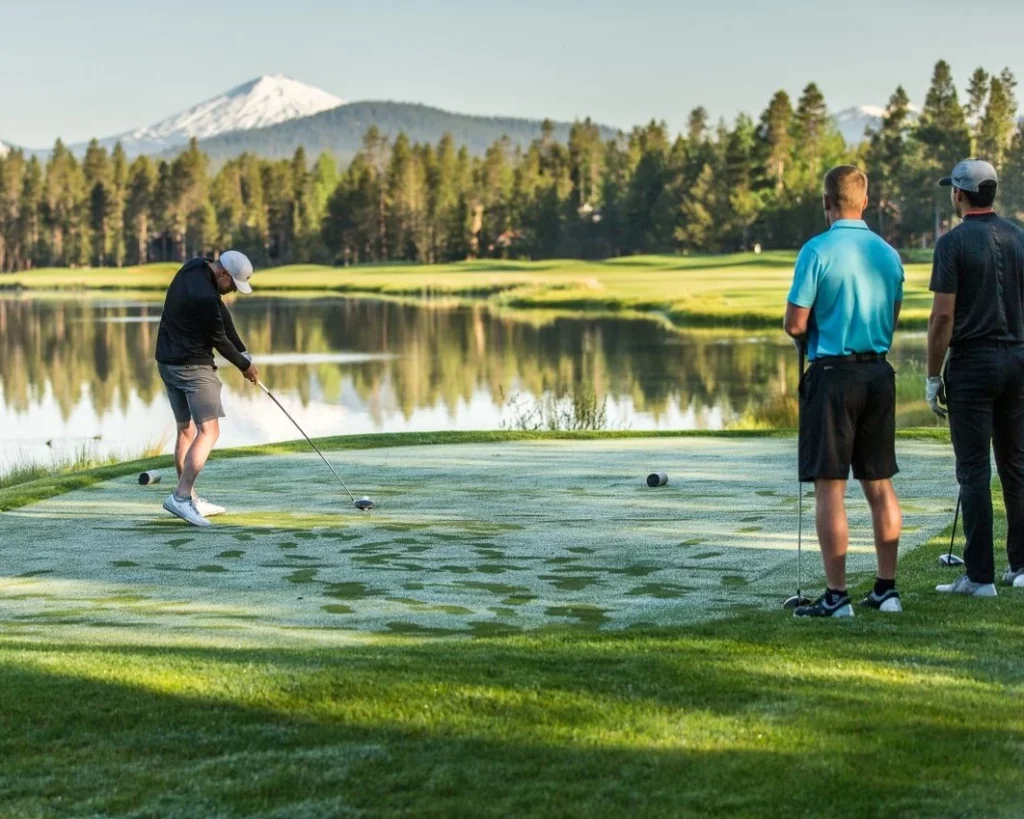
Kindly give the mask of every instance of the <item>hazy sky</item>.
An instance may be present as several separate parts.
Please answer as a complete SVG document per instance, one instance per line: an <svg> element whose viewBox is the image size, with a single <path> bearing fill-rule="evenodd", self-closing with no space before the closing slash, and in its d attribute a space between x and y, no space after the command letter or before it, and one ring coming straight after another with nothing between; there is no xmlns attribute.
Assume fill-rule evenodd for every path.
<svg viewBox="0 0 1024 819"><path fill-rule="evenodd" d="M961 88L976 65L997 71L1007 65L1024 81L1024 1L991 0L976 6L950 0L867 0L845 4L806 0L728 0L693 2L686 0L518 0L504 4L479 0L360 0L170 0L53 0L35 3L4 0L0 7L3 42L0 59L0 141L42 148L59 136L72 142L149 124L261 74L283 73L351 100L386 99L421 102L460 112L568 119L584 115L622 128L657 118L680 130L690 108L703 103L716 118L745 111L757 116L774 90L784 87L795 97L810 79L819 83L832 110L863 103L882 104L901 82L915 102L921 102L935 60L950 60Z"/></svg>

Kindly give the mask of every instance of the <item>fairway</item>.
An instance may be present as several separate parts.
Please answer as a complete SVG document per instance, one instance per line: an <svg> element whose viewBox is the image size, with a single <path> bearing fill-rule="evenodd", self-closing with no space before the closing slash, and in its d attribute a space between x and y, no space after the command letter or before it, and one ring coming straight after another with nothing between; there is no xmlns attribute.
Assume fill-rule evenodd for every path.
<svg viewBox="0 0 1024 819"><path fill-rule="evenodd" d="M3 514L5 578L0 583L6 629L29 634L55 623L174 632L231 631L268 640L336 630L417 634L504 634L553 626L614 629L687 624L753 608L774 611L794 587L797 518L792 439L687 438L548 441L359 450L327 455L355 492L372 496L379 508L368 515L356 512L321 462L312 454L299 453L215 461L204 474L200 491L233 511L206 530L191 528L159 509L169 484L140 488L129 475ZM900 441L902 472L895 481L906 513L902 549L913 549L949 525L955 496L950 446L938 442ZM850 489L852 572L871 572L874 558L868 511L858 490ZM805 499L805 589L818 589L820 566L813 529L813 498ZM669 473L669 485L651 490L643 481L655 469Z"/></svg>
<svg viewBox="0 0 1024 819"><path fill-rule="evenodd" d="M413 299L451 298L488 302L492 307L580 312L628 312L655 316L679 326L777 326L781 322L796 256L794 252L778 251L756 255L751 253L685 256L659 255L624 257L600 261L552 260L538 262L483 260L437 265L397 264L338 267L304 264L257 270L253 283L255 294L306 295L327 293ZM0 283L3 289L41 291L131 291L159 293L165 290L178 265L165 263L120 269L41 269L6 275ZM901 328L925 328L931 301L928 285L930 264L906 264L906 283Z"/></svg>

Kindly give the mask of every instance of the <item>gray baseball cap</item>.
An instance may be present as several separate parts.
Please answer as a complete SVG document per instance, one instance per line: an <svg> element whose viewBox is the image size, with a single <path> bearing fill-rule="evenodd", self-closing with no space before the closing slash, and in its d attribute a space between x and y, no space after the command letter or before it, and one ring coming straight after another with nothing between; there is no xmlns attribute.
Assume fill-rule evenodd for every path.
<svg viewBox="0 0 1024 819"><path fill-rule="evenodd" d="M967 192L978 193L984 183L998 184L998 177L995 169L988 161L977 159L967 159L958 163L953 170L951 176L939 180L939 186L952 186Z"/></svg>

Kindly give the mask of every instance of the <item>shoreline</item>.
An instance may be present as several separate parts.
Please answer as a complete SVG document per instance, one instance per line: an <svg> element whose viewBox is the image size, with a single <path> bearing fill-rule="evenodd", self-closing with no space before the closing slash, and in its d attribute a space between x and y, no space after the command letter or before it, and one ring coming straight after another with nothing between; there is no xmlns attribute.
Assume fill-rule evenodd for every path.
<svg viewBox="0 0 1024 819"><path fill-rule="evenodd" d="M640 439L707 438L713 439L795 438L795 429L753 429L749 430L610 431L558 432L530 432L510 430L390 433L314 438L314 442L323 452L333 452L420 446L477 444L531 441L550 441ZM154 469L165 469L173 466L173 455L159 455L75 472L58 474L0 489L0 512L6 512L106 481ZM310 451L307 442L301 438L285 442L213 451L210 461ZM949 442L949 432L946 428L911 427L897 430L897 440Z"/></svg>
<svg viewBox="0 0 1024 819"><path fill-rule="evenodd" d="M594 262L556 260L545 262L467 262L427 266L411 264L340 267L297 265L261 269L256 294L276 298L309 298L320 296L398 301L425 305L441 301L463 305L485 305L493 309L525 313L546 311L579 316L624 316L653 319L680 330L692 328L762 329L780 326L795 252L776 252L759 255L739 254L724 256L638 256ZM145 295L163 293L178 264L160 263L134 268L43 269L0 275L0 295L39 297L130 294ZM917 263L907 265L907 286L899 328L912 331L926 329L931 299L927 289L928 265Z"/></svg>

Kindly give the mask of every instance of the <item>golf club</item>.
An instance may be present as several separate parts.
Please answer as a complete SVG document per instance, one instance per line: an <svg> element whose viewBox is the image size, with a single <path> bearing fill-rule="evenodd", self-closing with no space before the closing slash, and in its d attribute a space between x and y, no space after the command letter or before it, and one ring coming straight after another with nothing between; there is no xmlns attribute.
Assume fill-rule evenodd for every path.
<svg viewBox="0 0 1024 819"><path fill-rule="evenodd" d="M961 557L953 555L953 549L961 504L962 494L962 487L957 500L949 551L946 555L941 555L938 559L939 564L948 567L956 567L963 566L964 562Z"/></svg>
<svg viewBox="0 0 1024 819"><path fill-rule="evenodd" d="M356 499L340 476L322 453L299 425L262 381L257 381L257 385L268 395L302 435L331 471L349 496L354 506L362 511L368 511L376 506L368 496Z"/></svg>
<svg viewBox="0 0 1024 819"><path fill-rule="evenodd" d="M802 595L802 526L803 488L799 478L799 457L798 460L798 541L796 594L786 599L783 604L783 609L793 609L797 607L810 604L810 599ZM802 380L805 366L805 347L802 340L798 343L799 355L799 384ZM799 427L799 386L798 388L798 431Z"/></svg>

